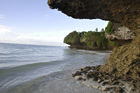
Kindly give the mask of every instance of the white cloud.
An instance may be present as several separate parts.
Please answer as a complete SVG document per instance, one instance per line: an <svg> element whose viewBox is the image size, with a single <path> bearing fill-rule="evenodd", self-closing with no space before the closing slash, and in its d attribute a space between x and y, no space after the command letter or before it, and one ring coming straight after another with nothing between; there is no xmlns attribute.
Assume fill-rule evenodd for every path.
<svg viewBox="0 0 140 93"><path fill-rule="evenodd" d="M0 19L4 19L6 17L4 15L0 14Z"/></svg>
<svg viewBox="0 0 140 93"><path fill-rule="evenodd" d="M0 42L10 43L14 43L27 44L31 44L46 45L56 45L60 46L65 44L61 43L63 42L63 39L65 35L63 36L62 32L63 33L64 33L63 31L58 33L56 34L58 35L53 34L56 33L52 31L50 32L41 32L37 33L39 32L31 33L18 33L14 27L14 30L12 26L12 28L8 26L2 25L0 25Z"/></svg>
<svg viewBox="0 0 140 93"><path fill-rule="evenodd" d="M5 34L11 32L12 28L7 26L3 25L0 24L0 35L3 34Z"/></svg>

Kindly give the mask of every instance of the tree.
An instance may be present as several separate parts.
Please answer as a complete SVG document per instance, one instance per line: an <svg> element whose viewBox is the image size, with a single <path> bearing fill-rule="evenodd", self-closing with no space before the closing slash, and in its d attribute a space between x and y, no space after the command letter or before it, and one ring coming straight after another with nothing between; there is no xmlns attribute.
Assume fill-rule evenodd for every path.
<svg viewBox="0 0 140 93"><path fill-rule="evenodd" d="M104 27L103 29L102 27L101 32L105 32Z"/></svg>
<svg viewBox="0 0 140 93"><path fill-rule="evenodd" d="M108 22L108 24L105 30L105 32L107 32L109 34L114 34L113 23L112 22Z"/></svg>
<svg viewBox="0 0 140 93"><path fill-rule="evenodd" d="M73 44L71 45L75 44L79 44L80 42L80 36L78 32L74 31L72 32L65 37L64 39L64 43L69 44Z"/></svg>
<svg viewBox="0 0 140 93"><path fill-rule="evenodd" d="M98 32L98 28L97 29L96 27L95 32Z"/></svg>

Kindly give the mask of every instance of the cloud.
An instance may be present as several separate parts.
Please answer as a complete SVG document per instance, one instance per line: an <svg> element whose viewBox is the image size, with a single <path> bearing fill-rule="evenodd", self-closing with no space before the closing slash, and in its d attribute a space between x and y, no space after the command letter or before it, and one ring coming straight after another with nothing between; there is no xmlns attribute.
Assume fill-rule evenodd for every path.
<svg viewBox="0 0 140 93"><path fill-rule="evenodd" d="M0 19L4 19L6 17L4 15L0 14Z"/></svg>
<svg viewBox="0 0 140 93"><path fill-rule="evenodd" d="M3 25L0 24L0 35L3 34L8 33L12 31L12 28L7 26Z"/></svg>
<svg viewBox="0 0 140 93"><path fill-rule="evenodd" d="M27 33L23 33L25 32L21 33L22 32L18 33L16 30L16 28L11 27L4 25L0 24L0 42L9 43L16 43L25 44L29 44L44 45L50 45L57 46L55 45L61 46L61 45L63 46L64 45L63 42L62 42L65 35L64 36L60 34L64 33L65 32L60 32L56 34L53 34L57 32L50 31L52 32L48 32L46 31L47 32L43 32Z"/></svg>
<svg viewBox="0 0 140 93"><path fill-rule="evenodd" d="M41 45L57 46L67 46L67 45L61 42L59 42L49 41L41 38L41 37L34 35L33 36L30 34L17 34L17 37L16 34L13 38L13 36L11 37L7 34L12 34L13 32L9 33L8 33L4 35L0 35L0 42L7 43L11 43L26 44Z"/></svg>

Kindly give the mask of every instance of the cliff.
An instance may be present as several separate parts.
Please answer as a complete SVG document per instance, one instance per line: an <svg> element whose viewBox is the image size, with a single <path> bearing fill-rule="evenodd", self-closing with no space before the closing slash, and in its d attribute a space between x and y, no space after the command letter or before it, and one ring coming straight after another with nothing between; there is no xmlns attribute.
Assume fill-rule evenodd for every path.
<svg viewBox="0 0 140 93"><path fill-rule="evenodd" d="M106 34L105 32L105 37L109 40L131 40L135 38L136 34L133 32L131 31L133 30L131 30L127 27L121 24L109 22L105 30Z"/></svg>
<svg viewBox="0 0 140 93"><path fill-rule="evenodd" d="M122 24L127 27L133 32L135 32L136 36L131 43L115 48L113 50L112 54L111 54L109 59L105 65L101 66L100 66L98 71L102 73L107 73L113 76L126 81L139 82L140 82L140 0L49 0L48 2L49 6L53 9L57 9L68 15L74 18L85 19L94 19L99 18L104 20L108 20L112 22ZM140 85L139 83L138 85L134 85L139 89Z"/></svg>

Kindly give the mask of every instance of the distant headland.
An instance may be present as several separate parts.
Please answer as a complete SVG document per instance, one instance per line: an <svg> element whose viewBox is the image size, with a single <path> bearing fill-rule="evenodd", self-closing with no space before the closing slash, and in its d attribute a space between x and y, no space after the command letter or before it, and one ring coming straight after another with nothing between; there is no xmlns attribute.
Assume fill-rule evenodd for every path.
<svg viewBox="0 0 140 93"><path fill-rule="evenodd" d="M64 43L68 44L69 46L70 44L70 48L84 49L89 50L111 50L116 47L120 46L129 42L134 38L135 34L131 32L128 28L122 25L117 24L110 22L108 22L108 24L106 28L105 27L105 31L103 27L100 32L99 30L98 32L98 28L95 29L95 31L91 31L85 32L86 31L80 32L74 31L68 34L64 39ZM125 33L127 34L124 34Z"/></svg>

